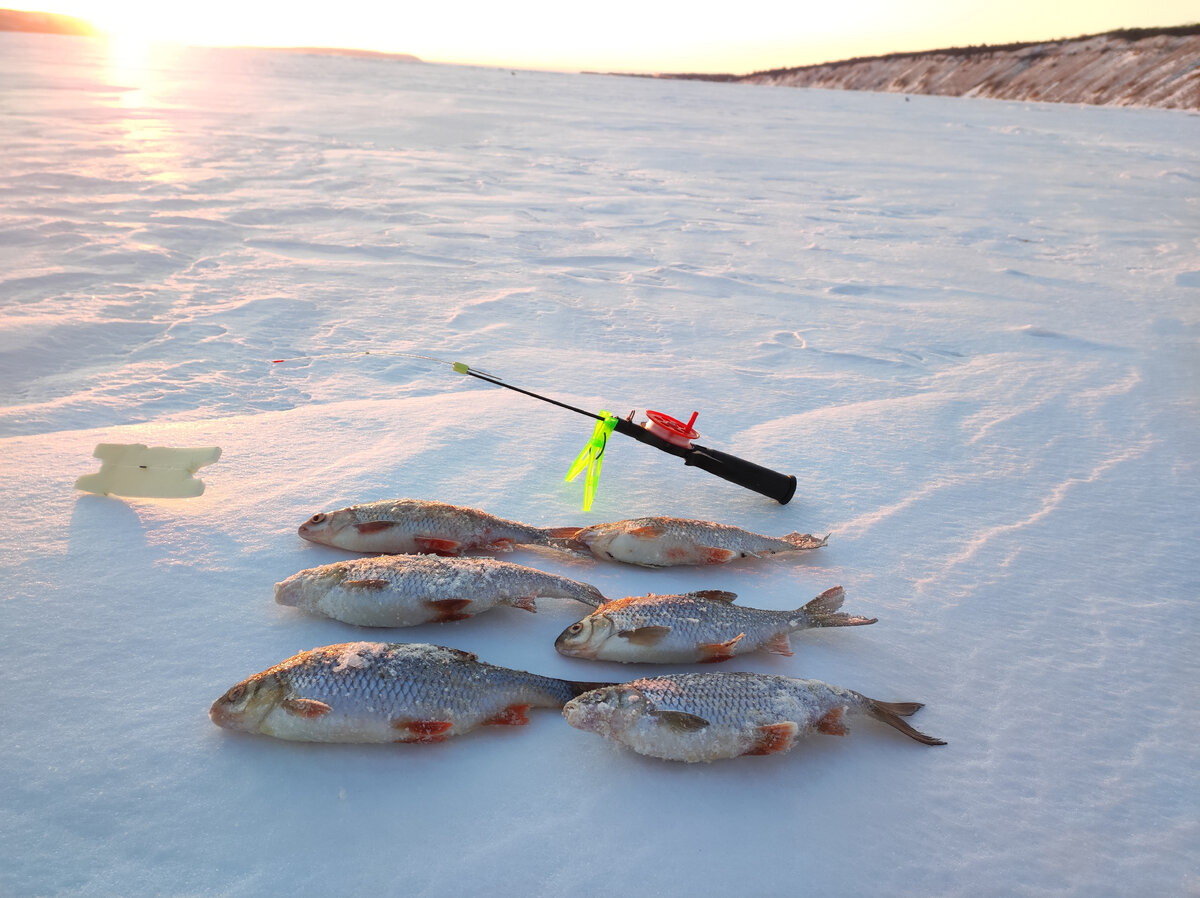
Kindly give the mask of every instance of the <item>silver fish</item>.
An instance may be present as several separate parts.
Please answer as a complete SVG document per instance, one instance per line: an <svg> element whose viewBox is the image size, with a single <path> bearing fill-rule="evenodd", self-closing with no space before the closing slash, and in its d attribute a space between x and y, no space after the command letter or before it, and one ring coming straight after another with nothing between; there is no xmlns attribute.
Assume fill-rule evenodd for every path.
<svg viewBox="0 0 1200 898"><path fill-rule="evenodd" d="M553 531L500 518L475 509L427 500L397 499L352 506L336 511L315 514L299 527L299 535L310 541L353 551L377 554L426 553L455 556L470 550L507 551L520 544L563 547ZM578 528L566 528L564 533L572 533Z"/></svg>
<svg viewBox="0 0 1200 898"><path fill-rule="evenodd" d="M356 642L321 647L300 653L233 686L211 706L210 717L220 727L299 741L359 743L412 742L439 742L482 725L523 725L529 722L525 712L534 707L561 708L570 698L598 684L575 683L482 663L473 653L427 644Z"/></svg>
<svg viewBox="0 0 1200 898"><path fill-rule="evenodd" d="M563 655L604 661L663 663L719 662L762 648L778 654L792 655L788 634L805 628L866 625L876 622L875 618L855 617L838 611L845 597L841 586L827 590L801 608L790 611L765 610L734 605L735 593L714 590L679 595L652 595L623 598L606 603L586 617L565 629L554 644Z"/></svg>
<svg viewBox="0 0 1200 898"><path fill-rule="evenodd" d="M465 619L501 604L536 612L536 596L566 597L596 607L605 600L595 587L525 566L489 558L450 558L398 555L346 560L301 571L275 584L274 601L355 625L377 627L407 627L425 623Z"/></svg>
<svg viewBox="0 0 1200 898"><path fill-rule="evenodd" d="M594 525L574 532L573 542L585 548L598 558L645 566L702 565L725 563L740 557L751 557L818 548L826 544L826 539L795 532L781 538L765 536L733 526L703 521L663 517L647 517Z"/></svg>
<svg viewBox="0 0 1200 898"><path fill-rule="evenodd" d="M740 756L773 754L791 749L799 737L817 732L832 735L846 734L845 715L864 713L927 745L941 745L945 742L917 731L903 720L923 706L918 703L892 703L873 700L854 691L818 681L744 672L719 672L653 677L601 688L584 694L566 704L562 712L571 726L602 735L642 754L658 758L688 762L709 761Z"/></svg>

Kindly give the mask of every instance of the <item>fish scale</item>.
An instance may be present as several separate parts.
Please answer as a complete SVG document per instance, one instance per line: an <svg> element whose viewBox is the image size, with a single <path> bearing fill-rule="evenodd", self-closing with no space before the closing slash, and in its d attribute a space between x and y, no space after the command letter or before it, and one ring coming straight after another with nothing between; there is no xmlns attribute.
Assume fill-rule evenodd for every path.
<svg viewBox="0 0 1200 898"><path fill-rule="evenodd" d="M607 603L563 631L555 642L558 652L569 656L606 661L661 663L718 662L762 648L778 654L792 655L788 635L801 629L866 625L876 622L874 618L857 617L838 612L845 597L841 586L830 588L801 608L790 610L757 609L733 604L736 594L714 590L678 595L652 595L622 598Z"/></svg>
<svg viewBox="0 0 1200 898"><path fill-rule="evenodd" d="M595 608L605 599L594 586L524 566L488 558L446 558L418 555L397 555L346 560L305 570L275 584L275 602L362 626L397 627L467 618L503 603L535 612L534 596L570 598Z"/></svg>
<svg viewBox="0 0 1200 898"><path fill-rule="evenodd" d="M664 517L645 517L595 525L578 530L573 537L576 544L585 548L598 558L643 566L705 565L726 563L735 559L819 548L825 545L826 539L796 532L780 538L770 537L730 525L698 520Z"/></svg>
<svg viewBox="0 0 1200 898"><path fill-rule="evenodd" d="M800 736L812 734L846 735L845 716L864 713L926 745L945 744L914 729L902 719L916 712L921 704L880 702L845 688L818 681L747 672L724 673L696 673L645 678L590 691L567 703L562 712L571 726L598 734L648 756L687 762L709 761L747 755L773 754L790 750Z"/></svg>
<svg viewBox="0 0 1200 898"><path fill-rule="evenodd" d="M358 552L381 553L431 553L457 555L470 550L508 551L516 545L560 546L561 542L552 531L501 518L476 509L439 502L415 499L395 499L357 505L334 511L315 514L299 527L298 535L310 541ZM566 532L572 533L578 528L566 528Z"/></svg>
<svg viewBox="0 0 1200 898"><path fill-rule="evenodd" d="M213 704L210 714L214 722L223 727L302 741L351 742L434 742L488 724L526 724L525 710L532 707L561 708L566 701L596 684L580 684L479 662L475 655L452 648L422 644L356 642L321 647L298 654L234 686Z"/></svg>

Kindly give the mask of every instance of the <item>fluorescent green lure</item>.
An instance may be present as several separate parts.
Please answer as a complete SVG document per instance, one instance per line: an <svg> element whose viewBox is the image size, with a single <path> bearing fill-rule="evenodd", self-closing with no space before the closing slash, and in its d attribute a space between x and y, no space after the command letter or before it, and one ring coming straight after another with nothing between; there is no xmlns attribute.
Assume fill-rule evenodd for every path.
<svg viewBox="0 0 1200 898"><path fill-rule="evenodd" d="M591 510L597 487L604 453L608 437L615 427L618 419L607 411L601 410L599 419L586 446L574 461L565 478L567 482L573 481L586 467L587 473L585 481L584 499L582 507L584 511Z"/></svg>

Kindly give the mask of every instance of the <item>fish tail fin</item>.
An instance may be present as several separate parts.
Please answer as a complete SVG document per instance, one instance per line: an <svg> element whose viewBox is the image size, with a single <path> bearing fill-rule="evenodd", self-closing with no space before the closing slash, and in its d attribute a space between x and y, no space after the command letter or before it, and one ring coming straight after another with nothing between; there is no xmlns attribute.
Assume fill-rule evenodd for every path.
<svg viewBox="0 0 1200 898"><path fill-rule="evenodd" d="M797 549L813 549L825 546L829 537L828 533L825 537L816 537L811 534L802 534L798 532L792 532L781 538L792 546Z"/></svg>
<svg viewBox="0 0 1200 898"><path fill-rule="evenodd" d="M841 585L828 589L802 607L799 611L803 615L804 627L832 627L865 625L877 622L877 618L867 618L838 612L844 601L845 591Z"/></svg>
<svg viewBox="0 0 1200 898"><path fill-rule="evenodd" d="M610 682L564 681L573 698L577 697L587 692L606 687L617 685L617 684Z"/></svg>
<svg viewBox="0 0 1200 898"><path fill-rule="evenodd" d="M883 702L860 696L865 703L868 713L877 720L898 730L913 739L927 745L946 745L945 741L925 734L912 727L902 718L910 716L924 706L920 703L914 702Z"/></svg>
<svg viewBox="0 0 1200 898"><path fill-rule="evenodd" d="M580 583L581 588L574 597L579 601L593 607L598 607L604 604L609 600L601 593L599 589L589 584Z"/></svg>
<svg viewBox="0 0 1200 898"><path fill-rule="evenodd" d="M546 528L542 531L545 535L543 544L550 547L577 553L590 554L585 543L577 539L577 535L585 528L569 526L563 527Z"/></svg>

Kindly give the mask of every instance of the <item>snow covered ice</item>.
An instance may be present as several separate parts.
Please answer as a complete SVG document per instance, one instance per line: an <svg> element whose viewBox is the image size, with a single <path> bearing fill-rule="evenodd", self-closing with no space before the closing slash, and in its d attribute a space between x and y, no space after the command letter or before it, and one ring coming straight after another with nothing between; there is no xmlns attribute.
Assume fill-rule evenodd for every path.
<svg viewBox="0 0 1200 898"><path fill-rule="evenodd" d="M0 892L12 895L258 895L334 889L410 895L1184 895L1199 890L1196 731L1200 508L1200 117L1177 112L833 92L474 68L239 50L175 50L131 66L89 39L0 34L0 489L7 507L0 600ZM824 680L883 700L926 702L912 724L950 744L932 749L864 720L846 738L810 737L789 754L688 766L645 759L536 710L528 727L494 727L436 746L312 746L226 732L208 721L209 704L240 679L314 646L382 637L273 603L274 582L348 554L299 540L295 527L317 511L402 495L464 504L543 527L665 514L714 520L769 534L832 534L814 553L706 568L634 569L526 549L507 557L596 585L607 595L724 588L756 608L793 608L836 583L874 627L797 635L792 658L756 653L725 667ZM354 350L419 352L466 363L586 409L697 411L702 443L798 477L797 498L784 507L617 435L610 441L595 507L580 512L582 484L562 480L592 421L404 356L329 358L272 365L274 358ZM387 632L389 639L454 645L492 663L572 679L631 679L628 668L561 657L552 643L581 606L551 598L534 615L504 607L467 621ZM98 442L223 448L194 500L120 500L73 491Z"/></svg>

